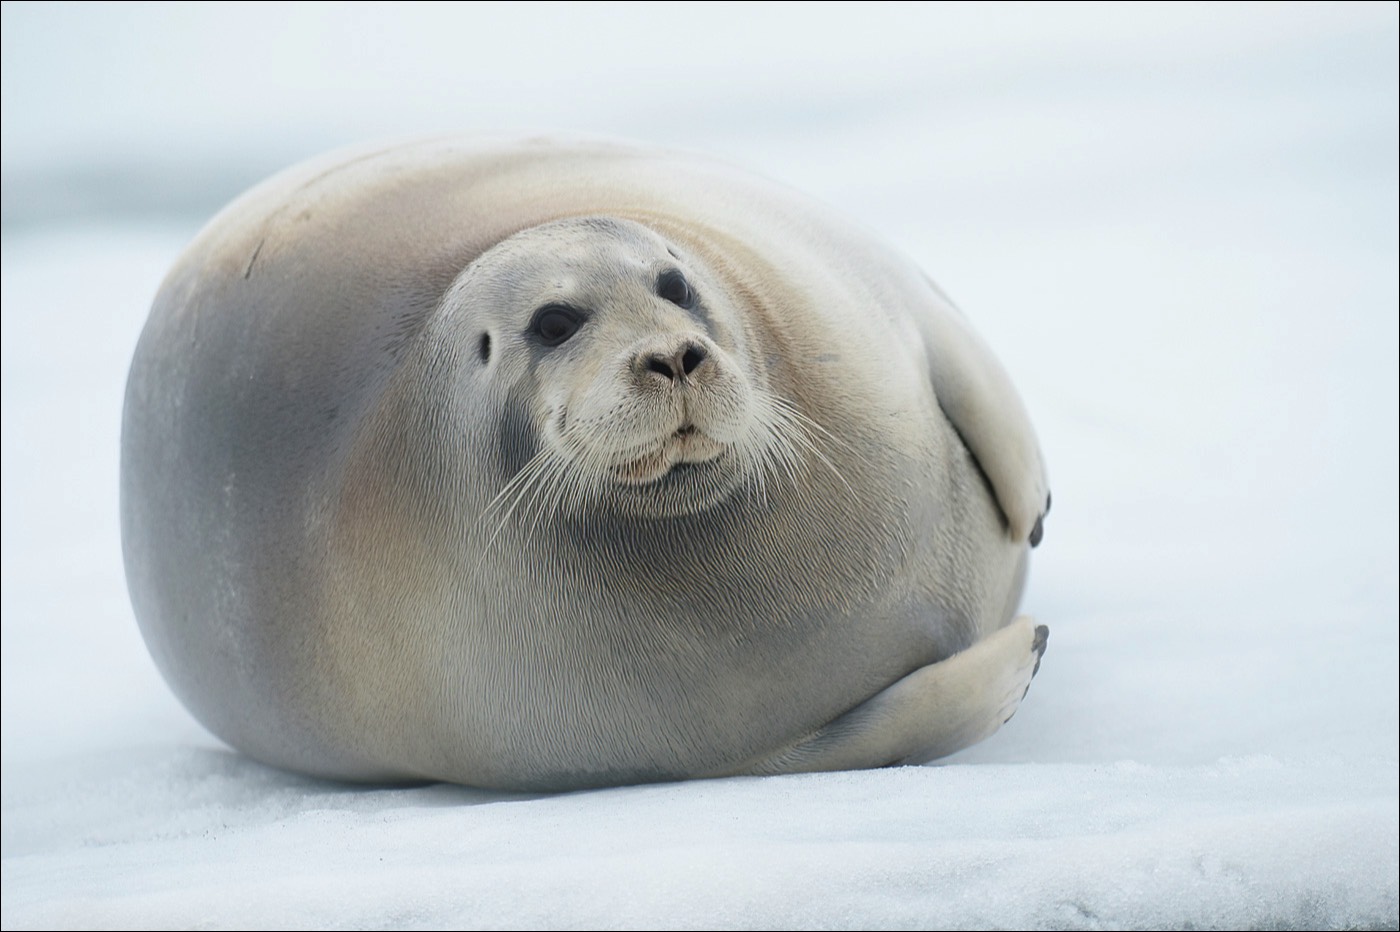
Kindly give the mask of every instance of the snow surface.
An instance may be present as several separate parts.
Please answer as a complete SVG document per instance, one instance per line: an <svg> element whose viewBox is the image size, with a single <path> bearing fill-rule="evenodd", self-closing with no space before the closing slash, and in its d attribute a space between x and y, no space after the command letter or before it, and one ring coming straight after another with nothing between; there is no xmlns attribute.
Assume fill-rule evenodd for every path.
<svg viewBox="0 0 1400 932"><path fill-rule="evenodd" d="M178 706L146 655L126 600L116 519L118 427L125 369L155 286L204 217L112 217L6 222L3 241L3 776L0 793L4 927L1112 928L1394 928L1398 927L1398 392L1396 11L1394 5L927 8L908 21L900 6L791 21L771 8L737 31L712 13L607 7L608 27L577 13L501 12L471 42L486 64L442 63L446 28L422 8L350 29L340 8L295 7L281 32L224 8L166 16L139 8L5 6L5 185L81 158L170 163L176 154L229 148L221 170L391 132L535 124L601 131L723 153L828 199L912 253L967 311L1016 378L1042 436L1056 497L1024 607L1052 630L1044 665L1016 719L986 742L937 765L856 773L703 781L535 797L451 787L373 788L318 782L260 766L222 747ZM265 109L239 108L234 99L240 42ZM472 97L484 74L529 61L544 68ZM530 43L573 55L584 36L607 53L549 64ZM587 68L592 92L564 105L565 68ZM704 58L692 83L667 65L666 50ZM647 49L632 71L616 64L627 42ZM308 35L322 41L300 73L291 70ZM509 16L541 19L542 40Z"/></svg>

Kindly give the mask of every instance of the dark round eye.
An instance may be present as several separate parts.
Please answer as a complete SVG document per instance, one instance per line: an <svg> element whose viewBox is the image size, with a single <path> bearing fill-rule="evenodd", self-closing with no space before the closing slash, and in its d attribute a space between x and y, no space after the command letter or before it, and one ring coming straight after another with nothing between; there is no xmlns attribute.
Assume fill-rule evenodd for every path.
<svg viewBox="0 0 1400 932"><path fill-rule="evenodd" d="M576 309L563 305L547 305L536 311L529 326L529 331L542 343L547 346L558 346L573 336L586 320L586 315Z"/></svg>
<svg viewBox="0 0 1400 932"><path fill-rule="evenodd" d="M664 272L659 276L656 287L656 294L663 299L680 307L689 309L693 306L695 299L694 293L683 274L679 270L672 269Z"/></svg>

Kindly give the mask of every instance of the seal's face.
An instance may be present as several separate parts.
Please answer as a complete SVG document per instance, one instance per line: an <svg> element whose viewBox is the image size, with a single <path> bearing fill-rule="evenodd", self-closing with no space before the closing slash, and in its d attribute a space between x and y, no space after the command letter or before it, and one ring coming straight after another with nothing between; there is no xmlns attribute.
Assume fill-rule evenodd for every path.
<svg viewBox="0 0 1400 932"><path fill-rule="evenodd" d="M444 308L460 317L459 337L475 348L475 365L492 390L515 399L522 414L509 424L512 447L530 452L527 460L507 465L504 485L493 506L509 512L526 502L528 512L601 507L642 516L687 514L714 506L742 488L761 489L768 475L793 473L810 441L798 412L766 391L763 373L746 349L750 338L725 292L703 266L640 224L609 218L579 218L550 223L518 233L484 253L463 273L444 298Z"/></svg>

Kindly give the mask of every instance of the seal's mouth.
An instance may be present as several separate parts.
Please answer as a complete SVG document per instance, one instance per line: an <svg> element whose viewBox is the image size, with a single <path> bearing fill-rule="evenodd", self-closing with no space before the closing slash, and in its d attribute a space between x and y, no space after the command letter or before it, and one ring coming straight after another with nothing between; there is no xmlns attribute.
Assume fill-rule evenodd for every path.
<svg viewBox="0 0 1400 932"><path fill-rule="evenodd" d="M707 435L688 420L666 437L654 448L637 458L613 467L613 477L625 485L644 485L677 471L683 472L715 459L725 450L725 445Z"/></svg>

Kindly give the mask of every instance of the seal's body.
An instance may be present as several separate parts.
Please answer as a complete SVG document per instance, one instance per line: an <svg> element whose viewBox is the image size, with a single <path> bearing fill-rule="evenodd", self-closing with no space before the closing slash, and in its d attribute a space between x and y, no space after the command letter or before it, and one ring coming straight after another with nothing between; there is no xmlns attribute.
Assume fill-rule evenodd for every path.
<svg viewBox="0 0 1400 932"><path fill-rule="evenodd" d="M123 424L122 523L129 587L145 640L179 697L219 736L262 761L320 775L363 780L438 779L503 788L562 788L710 775L876 766L948 754L988 735L1015 710L1044 651L1045 630L1013 617L1048 495L1036 440L1009 380L949 303L916 268L853 226L783 188L699 157L612 144L446 140L358 153L292 169L243 196L203 230L163 285L133 360Z"/></svg>

